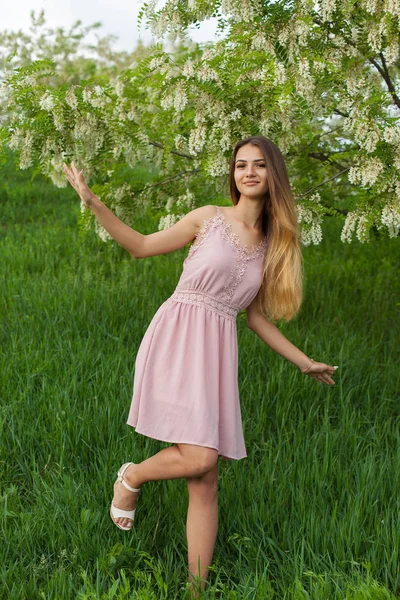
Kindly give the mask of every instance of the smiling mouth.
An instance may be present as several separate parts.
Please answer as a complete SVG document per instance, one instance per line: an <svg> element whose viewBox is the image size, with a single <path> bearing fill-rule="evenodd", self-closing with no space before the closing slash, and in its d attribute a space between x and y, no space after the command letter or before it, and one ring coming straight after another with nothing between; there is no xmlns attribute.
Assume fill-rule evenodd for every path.
<svg viewBox="0 0 400 600"><path fill-rule="evenodd" d="M254 182L252 181L250 182L245 182L245 185L254 185L258 184L258 182Z"/></svg>

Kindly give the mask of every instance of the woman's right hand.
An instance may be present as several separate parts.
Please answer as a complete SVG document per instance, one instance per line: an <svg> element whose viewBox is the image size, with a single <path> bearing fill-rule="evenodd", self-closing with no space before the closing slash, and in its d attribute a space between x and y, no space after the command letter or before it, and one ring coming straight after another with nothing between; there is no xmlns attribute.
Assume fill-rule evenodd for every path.
<svg viewBox="0 0 400 600"><path fill-rule="evenodd" d="M71 169L64 163L64 171L67 178L71 185L79 195L82 201L86 206L90 208L93 204L96 197L95 195L86 184L84 177L82 173L82 169L79 173L74 163L75 162L71 162Z"/></svg>
<svg viewBox="0 0 400 600"><path fill-rule="evenodd" d="M335 372L338 366L332 366L325 363L317 362L310 358L311 362L310 366L304 369L301 369L302 373L306 374L323 383L331 385L335 385L335 381L331 377Z"/></svg>

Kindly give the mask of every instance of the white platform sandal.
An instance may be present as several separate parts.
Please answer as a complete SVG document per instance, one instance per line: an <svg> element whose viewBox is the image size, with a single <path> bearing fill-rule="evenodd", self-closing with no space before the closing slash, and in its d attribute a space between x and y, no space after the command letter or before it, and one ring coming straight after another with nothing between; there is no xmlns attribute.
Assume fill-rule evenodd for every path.
<svg viewBox="0 0 400 600"><path fill-rule="evenodd" d="M125 518L132 519L133 522L136 508L130 511L121 509L116 507L111 502L110 513L111 518L116 526L123 530L131 530L133 526L129 527L124 527L115 522L115 518ZM125 487L129 490L133 492L139 492L141 488L131 488L123 478L123 475L130 464L136 464L129 462L123 465L118 472L118 476L116 482L120 482Z"/></svg>

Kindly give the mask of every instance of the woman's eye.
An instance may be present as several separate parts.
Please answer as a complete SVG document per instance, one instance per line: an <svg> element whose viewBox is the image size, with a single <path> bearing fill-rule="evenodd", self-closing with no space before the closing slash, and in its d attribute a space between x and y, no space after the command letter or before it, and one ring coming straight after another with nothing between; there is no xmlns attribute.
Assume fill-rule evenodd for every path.
<svg viewBox="0 0 400 600"><path fill-rule="evenodd" d="M244 167L244 165L239 165L236 167L240 169ZM259 164L255 166L264 167L266 166L263 164Z"/></svg>

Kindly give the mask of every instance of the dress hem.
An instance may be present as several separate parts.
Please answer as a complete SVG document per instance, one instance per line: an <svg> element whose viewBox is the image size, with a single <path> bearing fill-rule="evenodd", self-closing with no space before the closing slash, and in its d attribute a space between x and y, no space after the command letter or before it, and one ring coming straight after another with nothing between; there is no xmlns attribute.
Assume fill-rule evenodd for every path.
<svg viewBox="0 0 400 600"><path fill-rule="evenodd" d="M239 457L234 456L230 456L226 454L220 454L218 448L212 445L201 444L197 444L192 441L188 441L172 439L168 439L157 437L152 434L145 433L143 430L139 430L135 425L133 425L127 421L126 423L130 426L134 428L136 433L144 435L149 438L168 443L178 443L194 445L198 445L202 447L210 448L214 449L218 451L218 455L224 458L228 458L234 460L240 460L247 457L247 453L243 456Z"/></svg>

